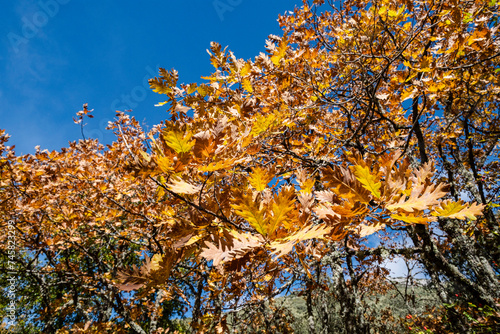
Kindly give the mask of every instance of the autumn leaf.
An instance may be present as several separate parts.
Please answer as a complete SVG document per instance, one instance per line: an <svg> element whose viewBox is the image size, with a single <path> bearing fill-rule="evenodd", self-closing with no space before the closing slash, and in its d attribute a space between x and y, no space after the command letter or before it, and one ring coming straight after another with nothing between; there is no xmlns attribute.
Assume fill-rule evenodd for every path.
<svg viewBox="0 0 500 334"><path fill-rule="evenodd" d="M240 75L243 77L247 76L250 72L252 67L251 62L246 62L244 66L241 68Z"/></svg>
<svg viewBox="0 0 500 334"><path fill-rule="evenodd" d="M428 224L428 223L436 220L436 218L431 216L420 216L413 213L409 214L391 214L390 217L396 220L399 220L404 222L408 224Z"/></svg>
<svg viewBox="0 0 500 334"><path fill-rule="evenodd" d="M287 216L295 207L294 199L295 195L293 188L289 187L284 187L278 195L276 195L272 202L272 213L269 219L269 228L268 233L271 234L286 220L287 220Z"/></svg>
<svg viewBox="0 0 500 334"><path fill-rule="evenodd" d="M325 238L325 236L329 234L332 229L333 228L323 224L319 225L312 225L308 227L305 227L300 230L292 235L286 237L285 240L296 242L298 242L310 239L316 238L321 239Z"/></svg>
<svg viewBox="0 0 500 334"><path fill-rule="evenodd" d="M200 254L204 258L209 261L213 261L213 266L218 266L230 261L239 259L246 255L249 252L256 248L260 248L264 241L261 236L255 236L249 233L243 233L233 230L229 232L232 237L230 244L225 242L219 238L215 241L205 241L205 246Z"/></svg>
<svg viewBox="0 0 500 334"><path fill-rule="evenodd" d="M166 185L168 189L178 194L194 194L200 192L201 188L202 187L196 186L195 186L179 178L172 178L168 184Z"/></svg>
<svg viewBox="0 0 500 334"><path fill-rule="evenodd" d="M413 212L416 210L422 211L427 209L439 203L439 199L443 197L447 193L442 189L446 188L444 184L439 184L438 186L432 185L428 187L422 186L414 188L411 193L407 200L404 195L397 203L389 204L385 206L386 209L392 211L399 209L403 210L407 212Z"/></svg>
<svg viewBox="0 0 500 334"><path fill-rule="evenodd" d="M334 199L334 193L330 191L318 191L314 192L315 195L317 200L322 203L326 202L329 203L333 203Z"/></svg>
<svg viewBox="0 0 500 334"><path fill-rule="evenodd" d="M219 266L223 261L229 258L230 258L230 251L232 251L228 248L224 248L221 244L217 245L211 242L206 241L208 242L205 242L205 248L203 248L203 250L200 254L202 257L209 261L213 261L213 265L215 266Z"/></svg>
<svg viewBox="0 0 500 334"><path fill-rule="evenodd" d="M238 215L244 219L248 221L251 226L254 227L257 232L264 236L267 236L269 232L269 225L268 221L265 216L266 208L259 209L259 205L253 200L251 192L250 194L244 194L240 193L238 197L233 199L233 203L235 203L230 206L234 209L234 213Z"/></svg>
<svg viewBox="0 0 500 334"><path fill-rule="evenodd" d="M333 210L331 205L327 204L320 204L313 209L320 219L325 219L333 221L342 216Z"/></svg>
<svg viewBox="0 0 500 334"><path fill-rule="evenodd" d="M117 275L118 279L121 283L115 284L119 289L127 292L130 291L136 290L142 287L146 284L148 280L145 274L141 270L134 266L131 271L119 271Z"/></svg>
<svg viewBox="0 0 500 334"><path fill-rule="evenodd" d="M262 133L268 130L274 123L276 119L276 115L272 114L264 115L259 115L261 114L257 115L251 131L250 134L254 136L257 136Z"/></svg>
<svg viewBox="0 0 500 334"><path fill-rule="evenodd" d="M115 285L120 289L124 291L129 291L136 290L146 285L149 280L149 275L151 271L151 262L149 257L145 254L145 259L142 267L140 268L134 265L131 270L122 270L117 272L117 278L121 282Z"/></svg>
<svg viewBox="0 0 500 334"><path fill-rule="evenodd" d="M340 198L351 200L352 199L364 203L370 203L370 193L356 178L349 169L337 166L334 169L329 168L323 169L323 174L322 181L327 183L329 190L336 194Z"/></svg>
<svg viewBox="0 0 500 334"><path fill-rule="evenodd" d="M272 250L272 254L277 256L277 258L281 257L291 252L296 243L295 241L289 241L285 242L279 241L273 241L269 246Z"/></svg>
<svg viewBox="0 0 500 334"><path fill-rule="evenodd" d="M301 205L301 209L305 211L303 212L309 212L312 207L312 206L314 203L314 195L313 197L312 193L302 193L297 196L297 198L298 200Z"/></svg>
<svg viewBox="0 0 500 334"><path fill-rule="evenodd" d="M163 173L167 173L167 174L173 171L172 162L168 157L158 155L154 157L154 159L160 169Z"/></svg>
<svg viewBox="0 0 500 334"><path fill-rule="evenodd" d="M151 161L151 158L148 153L145 152L141 150L139 152L144 160L148 163Z"/></svg>
<svg viewBox="0 0 500 334"><path fill-rule="evenodd" d="M457 202L450 200L448 200L441 203L439 207L436 207L434 211L430 213L434 216L458 219L463 219L468 218L471 220L476 220L476 217L483 214L484 205L478 205L477 203L473 203L468 206L467 204L464 204L462 200Z"/></svg>
<svg viewBox="0 0 500 334"><path fill-rule="evenodd" d="M371 225L364 224L360 224L358 228L358 232L360 237L362 238L368 236L381 230L385 228L385 224L380 223L377 223L373 224L369 224Z"/></svg>
<svg viewBox="0 0 500 334"><path fill-rule="evenodd" d="M258 191L262 191L267 188L268 183L274 178L274 174L272 170L264 169L265 168L255 167L250 174L249 178L249 182L252 186L252 187Z"/></svg>
<svg viewBox="0 0 500 334"><path fill-rule="evenodd" d="M164 139L168 146L172 148L175 152L180 153L185 153L190 151L195 144L195 140L191 140L192 134L189 132L185 137L182 133L175 131L168 131L164 133Z"/></svg>
<svg viewBox="0 0 500 334"><path fill-rule="evenodd" d="M151 259L150 267L151 271L158 271L160 268L160 264L163 260L161 254L154 254L152 258Z"/></svg>
<svg viewBox="0 0 500 334"><path fill-rule="evenodd" d="M200 165L199 170L203 172L210 172L227 169L227 168L232 167L235 163L236 159L227 159L225 160L218 161L216 162L212 162L205 166L201 166Z"/></svg>
<svg viewBox="0 0 500 334"><path fill-rule="evenodd" d="M242 79L242 84L243 90L244 88L247 92L252 93L253 91L252 85L250 80L248 79L244 79L243 81Z"/></svg>
<svg viewBox="0 0 500 334"><path fill-rule="evenodd" d="M166 83L162 80L158 78L154 78L149 80L149 84L151 89L155 92L161 94L168 94L172 92L172 88Z"/></svg>
<svg viewBox="0 0 500 334"><path fill-rule="evenodd" d="M370 171L370 169L366 166L354 165L354 172L358 180L362 183L364 188L370 191L375 198L380 198L381 194L380 192L381 182L377 182L377 177L373 175Z"/></svg>
<svg viewBox="0 0 500 334"><path fill-rule="evenodd" d="M313 178L309 177L309 176L305 170L301 169L302 170L297 171L296 176L297 181L299 184L301 188L301 193L305 193L309 194L311 193L316 182L317 181Z"/></svg>
<svg viewBox="0 0 500 334"><path fill-rule="evenodd" d="M273 250L271 254L277 255L278 258L283 256L287 254L292 251L294 246L299 242L311 239L323 239L331 232L332 228L324 225L310 225L295 233L281 240L277 240L270 243L269 247Z"/></svg>
<svg viewBox="0 0 500 334"><path fill-rule="evenodd" d="M287 49L287 42L286 40L282 40L279 45L279 46L277 50L271 58L271 60L274 64L275 65L279 65L280 60L283 59L286 53Z"/></svg>

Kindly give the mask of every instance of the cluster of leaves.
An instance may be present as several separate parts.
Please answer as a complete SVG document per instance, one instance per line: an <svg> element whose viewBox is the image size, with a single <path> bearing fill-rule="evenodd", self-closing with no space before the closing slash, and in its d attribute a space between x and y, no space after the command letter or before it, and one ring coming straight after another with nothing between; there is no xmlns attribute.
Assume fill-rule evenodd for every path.
<svg viewBox="0 0 500 334"><path fill-rule="evenodd" d="M492 333L496 331L500 328L500 313L492 307L480 305L476 305L470 302L465 302L458 300L451 304L444 303L438 307L433 307L417 316L407 315L405 325L409 330L415 333L432 333L446 331L452 332L455 326L450 322L457 318L457 314L461 315L460 319L464 322L463 326L469 328L472 333Z"/></svg>
<svg viewBox="0 0 500 334"><path fill-rule="evenodd" d="M156 333L175 327L168 318L185 308L192 311L192 332L222 332L249 324L272 331L289 331L282 311L248 318L235 310L255 310L279 296L298 289L306 301L310 331L329 330L327 303L321 306L321 294L329 289L340 303L344 332L365 333L373 327L365 299L388 290L383 262L395 256L420 262L444 304L459 290L469 302L481 303L498 312L500 285L495 261L500 261L498 216L499 194L499 75L498 6L495 1L438 1L352 0L339 3L312 2L279 18L284 36L269 36L265 52L246 62L214 42L209 51L214 71L203 83L180 84L177 71L160 69L159 77L149 80L152 89L167 99L157 105L168 110L170 118L146 133L134 118L120 111L109 127L116 135L116 141L106 147L89 138L56 152L38 151L34 155L17 156L2 132L0 197L2 221L15 220L19 253L9 258L4 247L5 266L14 266L26 283L33 321L43 332ZM468 331L470 326L464 320L449 330ZM365 238L376 233L376 247L370 247ZM92 111L85 105L76 123ZM314 324L314 314L324 314L324 321ZM451 323L465 314L448 314Z"/></svg>

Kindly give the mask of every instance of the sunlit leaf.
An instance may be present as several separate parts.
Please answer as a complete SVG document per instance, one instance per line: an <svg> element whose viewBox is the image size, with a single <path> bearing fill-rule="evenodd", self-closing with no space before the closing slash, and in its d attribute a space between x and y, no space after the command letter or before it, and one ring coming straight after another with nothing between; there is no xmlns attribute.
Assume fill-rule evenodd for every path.
<svg viewBox="0 0 500 334"><path fill-rule="evenodd" d="M431 213L433 216L459 219L463 219L467 218L471 220L476 220L476 217L483 214L484 205L480 205L473 203L469 205L465 204L461 201L455 202L451 200L448 200L443 202Z"/></svg>
<svg viewBox="0 0 500 334"><path fill-rule="evenodd" d="M164 134L165 140L168 146L175 150L175 152L180 153L185 153L190 151L195 144L195 140L191 140L193 134L189 133L185 135L179 132L175 131L169 131Z"/></svg>

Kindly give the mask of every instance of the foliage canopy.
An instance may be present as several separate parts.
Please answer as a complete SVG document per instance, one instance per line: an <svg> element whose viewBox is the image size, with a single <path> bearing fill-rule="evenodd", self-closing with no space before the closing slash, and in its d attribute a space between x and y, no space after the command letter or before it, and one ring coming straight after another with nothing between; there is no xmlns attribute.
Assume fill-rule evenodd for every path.
<svg viewBox="0 0 500 334"><path fill-rule="evenodd" d="M191 332L257 331L290 332L289 315L272 301L277 297L297 290L306 299L309 331L334 329L324 297L340 301L341 330L350 333L411 330L408 323L444 332L463 332L498 326L500 289L498 278L499 246L499 78L498 6L496 1L392 0L352 0L337 2L312 1L279 18L283 36L269 36L265 51L251 60L240 59L214 42L209 51L214 72L201 83L179 84L177 71L160 69L159 76L150 80L151 88L166 98L158 105L168 109L169 119L146 132L128 112L117 112L117 120L109 125L117 140L105 146L92 139L78 141L56 152L38 151L32 155L19 156L6 144L9 136L1 132L0 189L2 223L15 220L16 252L1 246L2 266L16 272L21 280L18 295L25 317L23 324L41 332L158 333L174 327L171 316L191 310ZM370 317L366 298L392 289L382 263L396 256L421 264L442 304L431 318L425 311L406 319ZM85 104L76 121L81 122L91 112ZM271 317L257 316L264 307L275 310ZM8 235L2 233L2 245L8 244ZM411 315L411 302L404 300Z"/></svg>

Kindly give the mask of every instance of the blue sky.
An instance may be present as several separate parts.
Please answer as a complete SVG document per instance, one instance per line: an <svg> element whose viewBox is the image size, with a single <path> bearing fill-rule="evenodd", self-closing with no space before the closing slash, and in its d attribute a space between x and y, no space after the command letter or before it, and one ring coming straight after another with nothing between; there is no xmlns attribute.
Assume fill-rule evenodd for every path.
<svg viewBox="0 0 500 334"><path fill-rule="evenodd" d="M94 109L94 119L88 120L85 129L86 136L97 138L108 144L113 138L112 134L105 131L106 123L114 118L115 110L133 109L133 116L151 126L166 118L165 108L153 107L156 102L163 101L162 97L149 90L146 80L154 76L158 67L179 70L180 82L201 82L200 77L210 74L212 70L206 50L212 40L230 48L238 58L252 59L263 50L268 34L281 34L277 21L278 15L303 4L300 0L253 1L247 0L141 1L51 0L32 0L4 1L0 15L0 129L4 129L12 136L8 145L16 145L16 154L34 153L36 144L43 149L56 150L68 145L68 141L81 139L80 128L71 121L76 112L82 109L83 103L88 103L90 109Z"/></svg>

